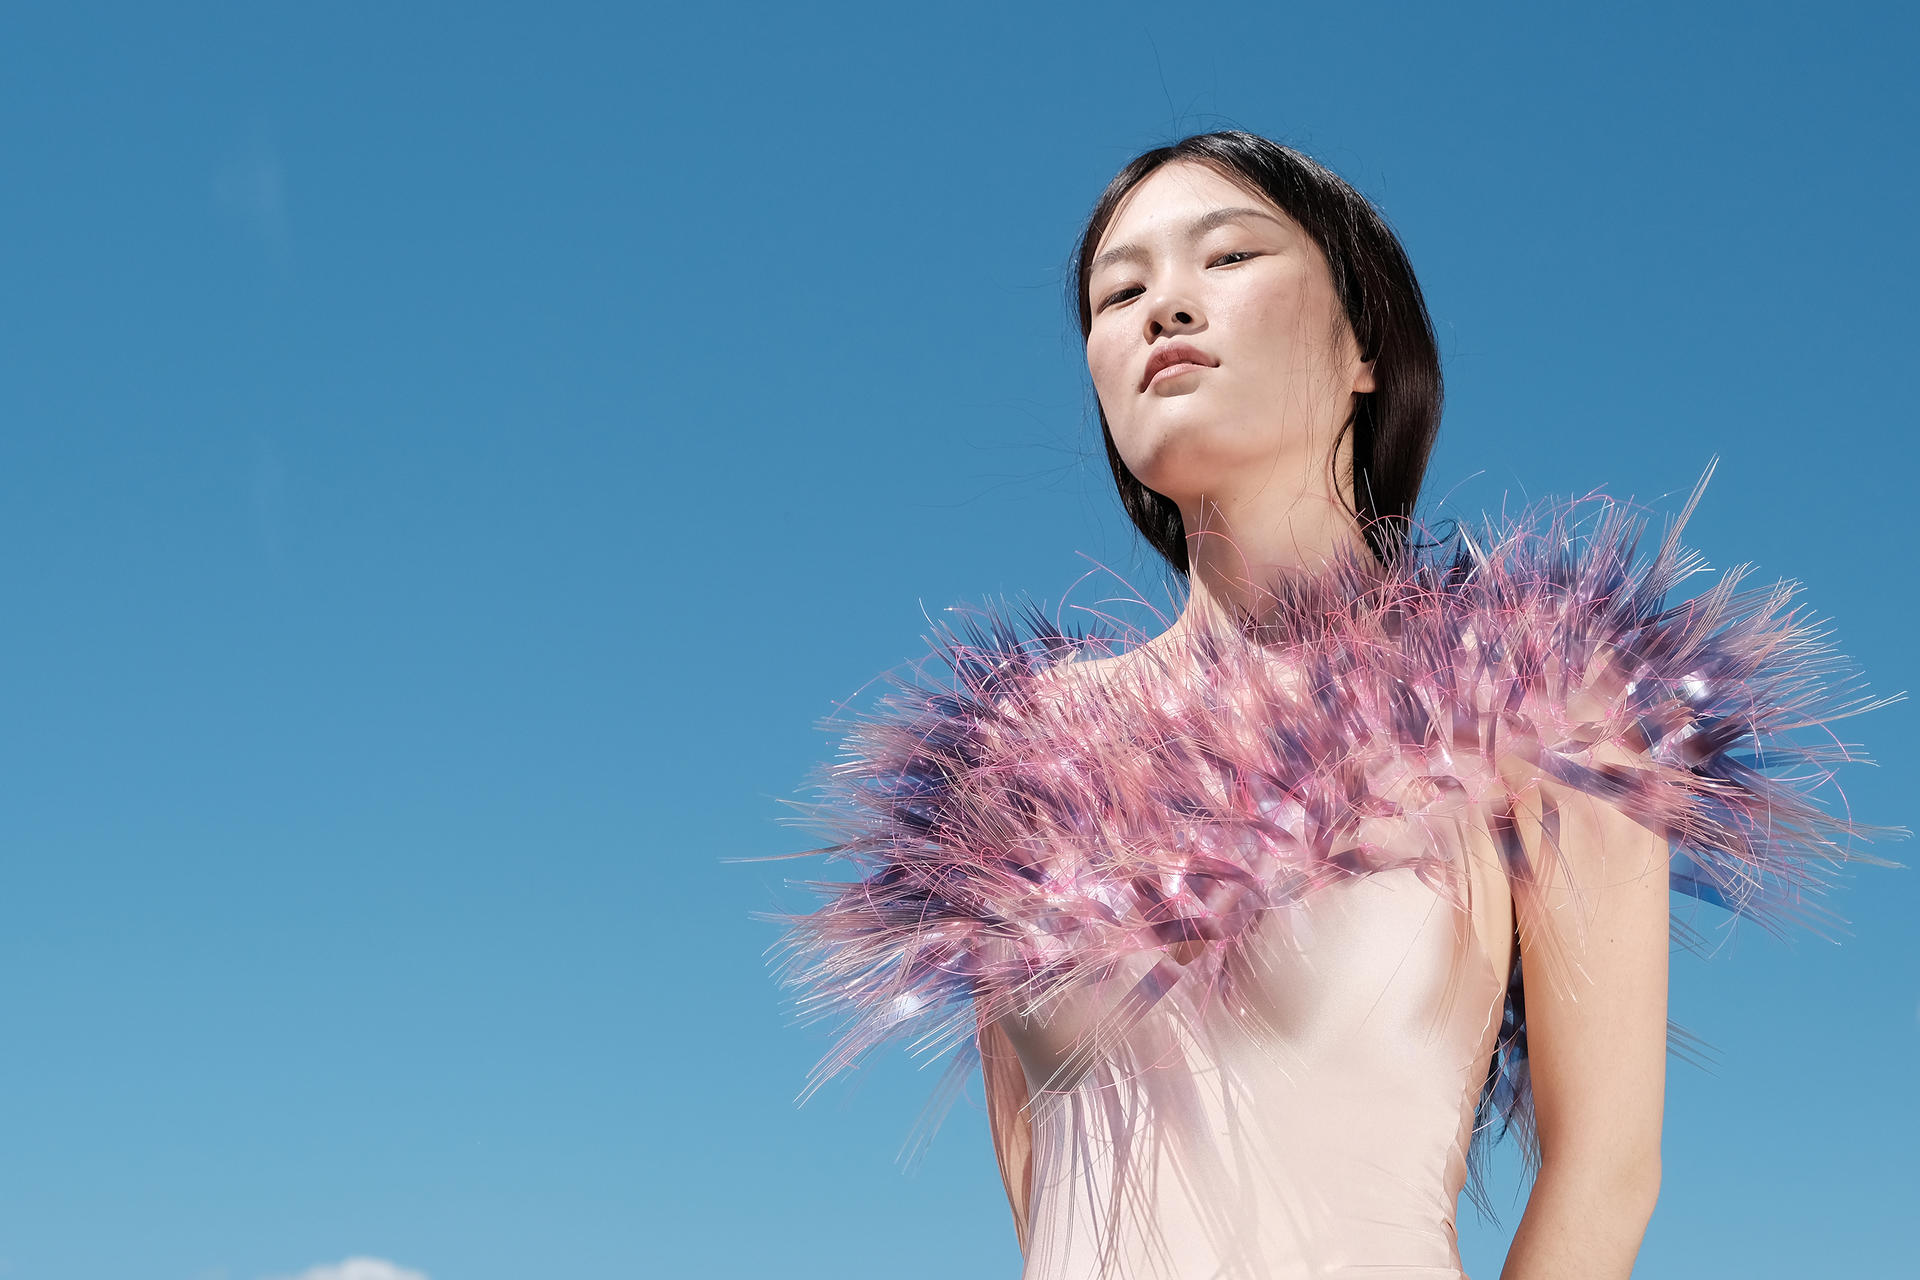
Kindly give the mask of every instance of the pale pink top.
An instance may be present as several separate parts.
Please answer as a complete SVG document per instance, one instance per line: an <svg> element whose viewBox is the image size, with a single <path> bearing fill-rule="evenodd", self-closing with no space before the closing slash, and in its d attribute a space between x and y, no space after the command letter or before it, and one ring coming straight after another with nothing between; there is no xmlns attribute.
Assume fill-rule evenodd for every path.
<svg viewBox="0 0 1920 1280"><path fill-rule="evenodd" d="M1252 943L1233 960L1251 1020L1182 1001L1179 988L1112 1053L1127 1066L1120 1076L1032 1099L1033 1177L1024 1280L1462 1280L1454 1222L1476 1106L1499 1032L1510 952L1492 961L1480 936L1510 937L1511 906L1503 879L1476 877L1470 915L1404 868L1339 882L1262 919ZM1031 1091L1046 1079L1087 1019L1135 979L1127 974L1075 992L1041 1014L1003 1019ZM1133 1144L1115 1212L1114 1138Z"/></svg>

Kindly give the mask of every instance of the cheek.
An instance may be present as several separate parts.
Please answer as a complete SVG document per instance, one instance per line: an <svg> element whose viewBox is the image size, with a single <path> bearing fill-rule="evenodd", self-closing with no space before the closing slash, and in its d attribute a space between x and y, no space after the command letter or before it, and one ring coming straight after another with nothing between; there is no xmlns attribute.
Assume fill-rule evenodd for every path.
<svg viewBox="0 0 1920 1280"><path fill-rule="evenodd" d="M1088 339L1087 358L1090 375L1096 390L1110 415L1118 405L1127 366L1127 354L1122 345L1097 331Z"/></svg>
<svg viewBox="0 0 1920 1280"><path fill-rule="evenodd" d="M1306 316L1305 299L1298 289L1283 287L1269 287L1250 291L1228 303L1226 309L1237 339L1267 353L1298 352L1303 338Z"/></svg>

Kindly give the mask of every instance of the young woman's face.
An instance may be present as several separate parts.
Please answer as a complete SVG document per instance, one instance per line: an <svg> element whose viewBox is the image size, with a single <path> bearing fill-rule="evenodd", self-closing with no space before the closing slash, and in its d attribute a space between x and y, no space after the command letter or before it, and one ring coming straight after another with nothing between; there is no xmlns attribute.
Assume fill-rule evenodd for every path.
<svg viewBox="0 0 1920 1280"><path fill-rule="evenodd" d="M1229 499L1239 487L1271 480L1274 466L1321 466L1356 393L1373 390L1372 366L1363 364L1318 245L1273 203L1198 163L1178 162L1159 168L1131 191L1095 247L1088 291L1092 318L1086 349L1091 375L1116 446L1133 474L1146 486L1177 501L1200 494Z"/></svg>

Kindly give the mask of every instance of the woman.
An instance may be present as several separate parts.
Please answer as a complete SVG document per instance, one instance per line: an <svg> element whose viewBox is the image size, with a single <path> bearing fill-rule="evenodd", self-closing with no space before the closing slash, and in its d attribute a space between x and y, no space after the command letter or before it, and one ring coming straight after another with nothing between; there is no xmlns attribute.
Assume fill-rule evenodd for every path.
<svg viewBox="0 0 1920 1280"><path fill-rule="evenodd" d="M815 1085L885 1039L957 1049L950 1083L981 1062L990 1122L1028 1277L1460 1277L1454 1203L1493 1137L1516 1130L1535 1180L1503 1276L1567 1279L1628 1276L1659 1191L1669 936L1669 888L1769 923L1789 915L1821 865L1859 857L1838 838L1862 833L1761 769L1837 759L1788 735L1858 711L1782 592L1733 594L1731 581L1686 606L1664 607L1666 591L1698 566L1670 534L1648 565L1635 563L1636 521L1604 501L1586 541L1575 531L1589 504L1546 504L1508 525L1423 544L1412 519L1442 400L1437 352L1421 294L1400 245L1362 196L1302 155L1246 133L1214 133L1148 152L1120 171L1094 209L1077 251L1078 308L1110 462L1127 514L1190 588L1181 616L1150 641L1070 635L1031 611L935 641L956 681L913 683L853 733L821 809L838 853L870 871L790 923L791 981L849 1025Z"/></svg>

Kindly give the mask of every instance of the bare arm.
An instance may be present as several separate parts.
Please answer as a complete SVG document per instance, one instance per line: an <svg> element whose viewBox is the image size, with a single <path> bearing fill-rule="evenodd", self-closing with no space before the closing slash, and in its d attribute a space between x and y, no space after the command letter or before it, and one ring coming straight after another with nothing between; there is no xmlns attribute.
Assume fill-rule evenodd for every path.
<svg viewBox="0 0 1920 1280"><path fill-rule="evenodd" d="M1024 1258L1028 1239L1028 1204L1032 1173L1032 1146L1030 1121L1024 1109L1028 1099L1026 1079L1011 1041L997 1025L983 1022L978 1025L977 1037L981 1056L988 1119L1000 1171L1012 1211L1018 1245Z"/></svg>
<svg viewBox="0 0 1920 1280"><path fill-rule="evenodd" d="M1540 1171L1502 1271L1502 1280L1627 1280L1658 1197L1665 1079L1669 941L1668 844L1603 801L1542 781L1521 791L1519 824L1541 893L1531 905L1515 897L1527 998L1528 1052L1540 1146ZM1558 842L1540 819L1557 810Z"/></svg>

